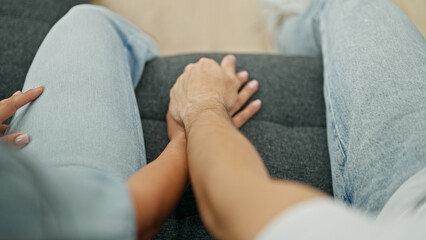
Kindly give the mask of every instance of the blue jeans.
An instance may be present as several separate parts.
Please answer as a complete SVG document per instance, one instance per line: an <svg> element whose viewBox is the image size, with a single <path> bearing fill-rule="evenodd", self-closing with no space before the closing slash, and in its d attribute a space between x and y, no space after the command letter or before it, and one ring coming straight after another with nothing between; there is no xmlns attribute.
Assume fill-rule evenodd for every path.
<svg viewBox="0 0 426 240"><path fill-rule="evenodd" d="M136 235L135 216L133 205L125 183L129 176L146 164L143 135L140 117L134 92L134 88L138 83L146 61L159 55L154 42L146 35L140 32L137 28L105 8L88 5L81 5L71 9L50 31L37 52L26 78L23 92L39 84L45 85L44 93L35 101L17 111L9 126L8 132L27 132L31 139L30 144L21 150L21 155L27 155L27 162L18 161L25 168L26 164L35 165L31 172L13 183L23 187L10 189L9 193L1 199L0 203L8 202L10 206L4 214L10 216L11 236L24 238L55 239L65 236L72 239L134 239ZM23 231L19 226L33 226ZM38 169L39 162L44 168ZM26 188L39 190L32 192ZM24 171L15 170L16 174ZM29 175L33 179L28 182Z"/></svg>
<svg viewBox="0 0 426 240"><path fill-rule="evenodd" d="M289 19L281 26L277 35L278 48L281 53L316 56L322 57L324 68L324 93L326 105L328 140L332 172L334 194L336 198L373 215L379 213L393 193L408 179L426 166L426 40L404 13L388 0L315 0L304 13Z"/></svg>
<svg viewBox="0 0 426 240"><path fill-rule="evenodd" d="M154 42L146 35L140 32L137 28L105 8L88 5L81 5L71 9L49 32L37 53L26 78L23 90L25 91L39 84L44 85L45 91L36 101L18 110L9 127L9 132L27 132L32 140L29 145L22 149L23 153L32 156L44 165L59 171L64 171L79 175L92 171L98 171L125 180L136 171L146 164L144 144L141 122L134 91L142 73L146 61L158 56L158 51Z"/></svg>
<svg viewBox="0 0 426 240"><path fill-rule="evenodd" d="M49 32L38 51L27 75L23 89L25 91L39 84L44 85L45 91L37 100L18 110L9 126L8 132L27 132L31 139L30 144L21 150L21 155L27 155L26 161L16 161L22 168L14 167L15 178L14 183L15 188L7 188L7 182L2 182L2 189L9 191L1 198L0 205L9 206L3 214L9 217L7 223L0 226L10 226L4 236L23 239L59 239L65 237L72 239L134 239L136 235L135 213L131 199L125 183L129 176L146 164L144 145L141 122L134 91L142 73L145 62L157 56L158 52L153 41L135 27L118 16L104 8L87 5L81 5L71 9ZM23 231L21 226L31 226ZM28 169L27 165L35 166ZM41 162L43 168L38 168ZM23 175L20 179L17 174Z"/></svg>

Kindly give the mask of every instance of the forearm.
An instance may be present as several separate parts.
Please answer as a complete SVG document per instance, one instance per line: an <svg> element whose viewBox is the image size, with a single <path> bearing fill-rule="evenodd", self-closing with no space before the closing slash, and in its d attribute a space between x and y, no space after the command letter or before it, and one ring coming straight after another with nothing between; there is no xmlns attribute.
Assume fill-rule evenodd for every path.
<svg viewBox="0 0 426 240"><path fill-rule="evenodd" d="M240 175L241 177L246 174L263 179L269 179L269 175L258 153L254 147L240 132L232 123L229 117L226 113L219 111L211 111L209 110L197 115L196 119L187 131L188 141L188 156L190 160L190 169L194 168L198 171L192 171L190 175L200 179L197 183L213 184L216 182L208 180L217 179L218 174L225 178L230 176ZM235 172L236 168L240 171Z"/></svg>
<svg viewBox="0 0 426 240"><path fill-rule="evenodd" d="M188 173L186 155L186 143L184 138L171 141L162 153L157 159L141 169L132 176L127 182L134 204L136 213L138 233L140 239L148 239L155 235L171 213L177 204L188 182Z"/></svg>
<svg viewBox="0 0 426 240"><path fill-rule="evenodd" d="M187 133L188 139L188 160L192 183L203 218L207 226L217 238L250 239L273 217L281 211L301 201L318 196L322 196L320 192L301 184L287 181L277 181L270 178L261 158L250 142L237 130L222 112L208 111L198 115L196 120L191 123Z"/></svg>
<svg viewBox="0 0 426 240"><path fill-rule="evenodd" d="M259 155L256 150L252 145L232 124L226 112L208 110L197 115L192 122L185 124L191 126L187 128L188 148L188 161L190 172L191 181L197 200L202 217L208 228L214 233L215 237L221 238L221 234L214 231L232 226L236 218L240 218L242 212L236 212L247 208L241 206L246 204L251 205L250 201L255 198L249 198L241 201L241 196L246 195L251 196L253 189L261 188L270 181L269 175Z"/></svg>

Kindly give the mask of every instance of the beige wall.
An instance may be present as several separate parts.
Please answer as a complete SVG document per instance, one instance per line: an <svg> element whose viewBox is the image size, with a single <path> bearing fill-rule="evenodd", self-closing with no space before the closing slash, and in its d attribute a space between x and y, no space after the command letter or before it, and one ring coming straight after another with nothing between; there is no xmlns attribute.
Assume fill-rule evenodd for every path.
<svg viewBox="0 0 426 240"><path fill-rule="evenodd" d="M265 27L263 14L260 0L118 0L96 0L92 3L104 5L118 13L155 38L163 55L169 55L193 52L240 52L263 53L272 51L272 47ZM426 0L394 0L412 19L420 30L426 35Z"/></svg>
<svg viewBox="0 0 426 240"><path fill-rule="evenodd" d="M426 0L393 0L393 2L397 5L407 14L417 27L423 35L424 36L426 36Z"/></svg>

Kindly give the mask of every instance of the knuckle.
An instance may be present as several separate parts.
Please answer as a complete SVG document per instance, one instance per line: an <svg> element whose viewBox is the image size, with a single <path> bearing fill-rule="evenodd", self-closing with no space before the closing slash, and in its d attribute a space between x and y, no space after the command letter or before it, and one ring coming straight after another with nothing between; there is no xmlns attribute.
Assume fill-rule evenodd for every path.
<svg viewBox="0 0 426 240"><path fill-rule="evenodd" d="M241 97L244 101L247 101L251 95L251 92L248 90L246 89L244 90L240 93Z"/></svg>
<svg viewBox="0 0 426 240"><path fill-rule="evenodd" d="M200 58L199 62L202 64L211 64L215 61L214 60L209 58L203 57L201 58Z"/></svg>
<svg viewBox="0 0 426 240"><path fill-rule="evenodd" d="M252 115L254 112L253 105L249 105L251 106L247 107L245 112L247 117Z"/></svg>
<svg viewBox="0 0 426 240"><path fill-rule="evenodd" d="M242 121L241 115L238 115L234 117L233 120L236 125L240 124Z"/></svg>
<svg viewBox="0 0 426 240"><path fill-rule="evenodd" d="M236 101L235 104L236 107L242 105L242 104L244 101L242 96L239 96Z"/></svg>
<svg viewBox="0 0 426 240"><path fill-rule="evenodd" d="M192 68L193 64L191 63L187 65L186 64L185 71L188 71Z"/></svg>
<svg viewBox="0 0 426 240"><path fill-rule="evenodd" d="M256 90L251 88L250 87L247 91L247 93L249 97L253 96L256 92Z"/></svg>
<svg viewBox="0 0 426 240"><path fill-rule="evenodd" d="M232 74L228 74L230 75L230 78L236 86L241 86L241 85L244 81L239 78L238 76Z"/></svg>
<svg viewBox="0 0 426 240"><path fill-rule="evenodd" d="M32 101L32 97L29 95L24 95L23 98L24 102L28 102Z"/></svg>

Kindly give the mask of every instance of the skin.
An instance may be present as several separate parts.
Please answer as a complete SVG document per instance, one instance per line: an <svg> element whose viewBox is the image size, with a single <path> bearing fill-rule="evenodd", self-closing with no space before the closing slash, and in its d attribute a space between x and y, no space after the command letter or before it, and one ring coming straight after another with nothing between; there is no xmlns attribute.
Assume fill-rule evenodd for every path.
<svg viewBox="0 0 426 240"><path fill-rule="evenodd" d="M139 239L149 239L155 235L176 206L181 196L189 181L189 175L186 150L187 146L186 135L185 129L167 114L166 118L167 122L168 134L170 141L168 145L157 159L138 171L128 179L127 183L130 194L133 200L135 210L137 231ZM245 70L235 75L239 82L238 86L243 88L238 93L236 97L236 104L229 113L233 126L239 128L243 125L260 110L261 104L260 100L253 101L241 110L241 109L258 89L258 83L255 79L242 87L248 80L249 76ZM2 123L16 112L17 109L34 100L42 94L43 90L42 85L23 93L19 91L9 98L0 102L0 119ZM2 140L6 141L16 146L22 147L29 143L29 137L24 133L14 133L2 137ZM7 129L7 125L1 124L1 134L3 135ZM16 140L19 136L23 136L26 140L17 142ZM189 71L190 67L187 67L185 71Z"/></svg>
<svg viewBox="0 0 426 240"><path fill-rule="evenodd" d="M210 59L202 58L199 62L188 65L170 92L171 99L167 119L168 133L170 142L159 158L137 172L127 182L135 206L138 235L140 239L149 239L157 232L175 207L190 177L203 221L217 239L253 239L257 234L274 216L298 203L311 199L326 196L322 192L305 185L288 181L282 181L271 179L257 151L238 129L260 109L260 101L254 101L241 111L237 112L257 90L257 82L241 87L248 79L247 72L235 73L235 56L226 56L220 65ZM9 98L0 102L0 119L2 123L15 113L17 109L34 100L43 93L43 87L39 86L24 93L18 92ZM29 139L25 133L14 133L1 138L10 143L21 147L28 143ZM1 134L6 131L7 125L1 124ZM25 140L16 141L21 135Z"/></svg>
<svg viewBox="0 0 426 240"><path fill-rule="evenodd" d="M128 187L134 203L136 214L136 220L139 239L149 239L155 235L175 208L183 193L189 181L189 174L186 149L187 145L185 129L167 114L166 118L167 122L168 134L170 141L165 149L158 158L134 174L127 182ZM258 112L261 106L259 99L249 104L245 108L238 112L247 101L258 90L258 83L254 80L241 89L236 96L236 104L229 113L229 117L233 126L238 128L242 126L253 116ZM248 81L248 73L244 71L235 75L238 79L240 87ZM189 72L191 65L184 70Z"/></svg>
<svg viewBox="0 0 426 240"><path fill-rule="evenodd" d="M8 127L8 125L2 123L9 118L13 116L18 109L39 97L43 92L43 86L40 85L24 93L20 91L15 92L12 96L6 99L0 101L0 135L4 135ZM5 141L13 145L18 147L22 147L28 144L29 140L28 134L22 133L13 133L2 137L1 136L0 140Z"/></svg>
<svg viewBox="0 0 426 240"><path fill-rule="evenodd" d="M186 70L178 79L171 91L171 97L169 111L172 117L185 128L187 140L187 155L191 182L194 190L202 220L211 233L218 239L254 239L261 229L274 217L278 214L301 202L327 196L320 191L306 185L290 181L275 180L271 178L260 156L254 147L240 132L232 123L230 116L238 101L239 80L235 72L236 57L227 55L220 66L213 60L205 58L200 59L197 63L189 65Z"/></svg>

